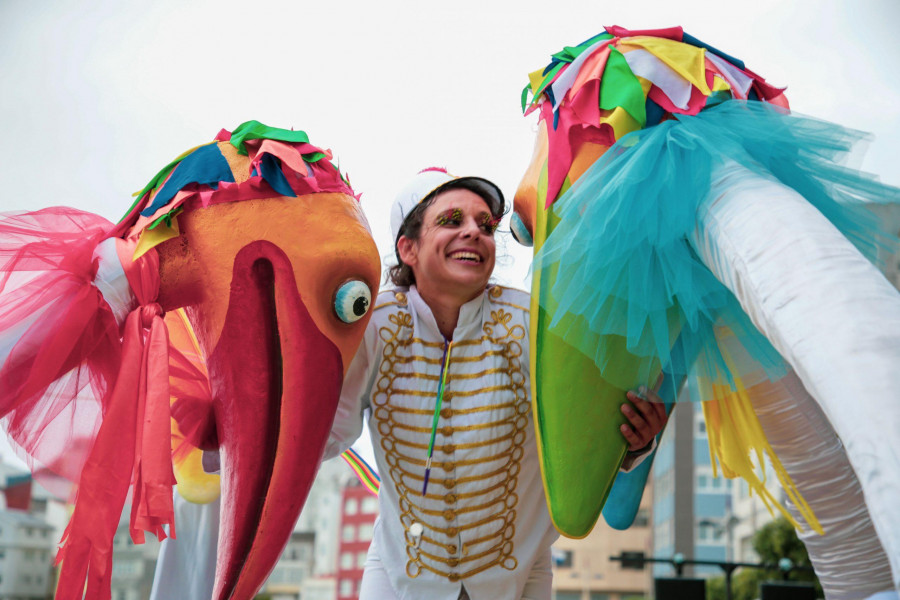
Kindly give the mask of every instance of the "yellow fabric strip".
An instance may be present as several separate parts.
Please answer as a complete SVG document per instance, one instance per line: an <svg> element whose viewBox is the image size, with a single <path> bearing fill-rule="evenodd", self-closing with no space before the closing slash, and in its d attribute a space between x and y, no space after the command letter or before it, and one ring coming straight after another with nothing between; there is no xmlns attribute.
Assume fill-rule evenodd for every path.
<svg viewBox="0 0 900 600"><path fill-rule="evenodd" d="M544 79L543 70L544 69L540 69L529 74L529 80L532 92L535 93L539 88Z"/></svg>
<svg viewBox="0 0 900 600"><path fill-rule="evenodd" d="M790 499L798 508L807 524L819 534L825 533L815 515L784 468L768 441L754 411L751 395L739 379L734 392L728 386L712 385L713 400L703 401L703 410L706 423L713 473L717 476L717 461L724 476L729 478L742 477L763 502L772 514L775 507L798 529L804 529L787 511L765 485L766 479L763 466L767 457L781 485Z"/></svg>
<svg viewBox="0 0 900 600"><path fill-rule="evenodd" d="M640 124L625 110L621 107L617 107L611 111L605 110L601 110L600 124L607 123L612 127L614 131L615 139L619 139L626 134L641 129Z"/></svg>
<svg viewBox="0 0 900 600"><path fill-rule="evenodd" d="M730 84L721 77L715 74L712 91L714 92L723 91L727 91L731 90Z"/></svg>
<svg viewBox="0 0 900 600"><path fill-rule="evenodd" d="M144 254L151 249L165 241L179 236L180 234L176 218L171 219L171 227L167 226L165 222L161 223L153 229L144 228L141 232L140 237L133 255L133 260L137 260Z"/></svg>
<svg viewBox="0 0 900 600"><path fill-rule="evenodd" d="M644 36L634 36L621 41L621 45L633 45L642 47L648 51L685 78L707 96L711 93L706 81L705 70L705 49L663 38Z"/></svg>

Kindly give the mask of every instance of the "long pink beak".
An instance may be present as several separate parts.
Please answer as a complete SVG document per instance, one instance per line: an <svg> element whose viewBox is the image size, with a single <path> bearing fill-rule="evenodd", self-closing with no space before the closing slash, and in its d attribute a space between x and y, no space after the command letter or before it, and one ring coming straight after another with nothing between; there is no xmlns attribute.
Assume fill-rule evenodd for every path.
<svg viewBox="0 0 900 600"><path fill-rule="evenodd" d="M246 245L235 258L229 304L220 340L208 360L222 464L222 506L214 600L251 600L267 578L288 540L313 482L334 417L342 383L342 361L338 347L317 328L298 292L289 258L276 246L263 240Z"/></svg>

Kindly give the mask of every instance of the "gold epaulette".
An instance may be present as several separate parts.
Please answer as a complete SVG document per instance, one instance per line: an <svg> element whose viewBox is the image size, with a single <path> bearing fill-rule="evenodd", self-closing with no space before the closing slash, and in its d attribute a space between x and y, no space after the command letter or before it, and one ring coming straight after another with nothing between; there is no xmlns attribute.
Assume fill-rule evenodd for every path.
<svg viewBox="0 0 900 600"><path fill-rule="evenodd" d="M529 306L530 302L528 293L522 290L498 285L494 285L489 288L488 293L490 299L493 304L503 305L518 309L527 313L529 312Z"/></svg>
<svg viewBox="0 0 900 600"><path fill-rule="evenodd" d="M392 306L397 306L406 307L408 302L406 293L400 289L395 289L391 290L385 290L378 294L373 311Z"/></svg>

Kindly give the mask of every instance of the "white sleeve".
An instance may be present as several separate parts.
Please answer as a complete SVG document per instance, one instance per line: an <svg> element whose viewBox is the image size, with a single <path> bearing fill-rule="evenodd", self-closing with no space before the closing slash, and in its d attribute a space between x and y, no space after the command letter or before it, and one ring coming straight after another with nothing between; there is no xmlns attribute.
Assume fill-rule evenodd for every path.
<svg viewBox="0 0 900 600"><path fill-rule="evenodd" d="M340 398L331 432L324 453L323 460L336 457L349 448L362 433L363 414L368 406L377 366L374 359L376 352L377 338L374 323L370 321L361 344L344 377Z"/></svg>
<svg viewBox="0 0 900 600"><path fill-rule="evenodd" d="M649 457L656 448L657 444L656 437L654 437L652 441L645 447L636 451L627 451L622 464L620 467L620 471L626 473L631 471L638 466L648 457Z"/></svg>

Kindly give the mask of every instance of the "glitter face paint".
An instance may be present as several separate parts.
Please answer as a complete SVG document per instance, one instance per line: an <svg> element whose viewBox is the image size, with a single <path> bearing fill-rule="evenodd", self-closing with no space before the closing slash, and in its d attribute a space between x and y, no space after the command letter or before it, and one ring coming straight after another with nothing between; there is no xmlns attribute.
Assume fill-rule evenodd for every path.
<svg viewBox="0 0 900 600"><path fill-rule="evenodd" d="M463 218L462 211L458 208L450 208L437 216L434 223L438 226L458 226L462 224ZM493 234L499 225L501 218L495 217L488 212L484 212L475 217L479 224L486 232Z"/></svg>

